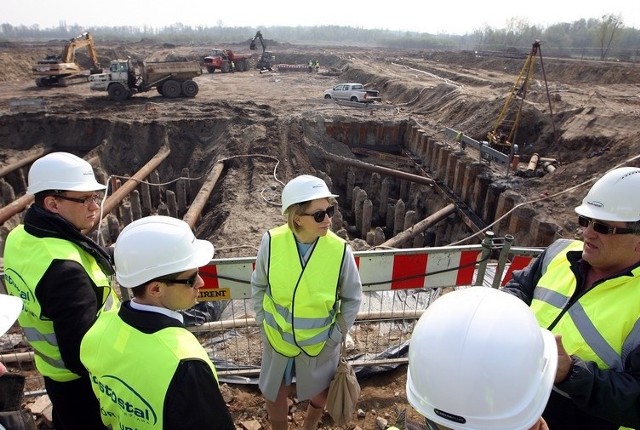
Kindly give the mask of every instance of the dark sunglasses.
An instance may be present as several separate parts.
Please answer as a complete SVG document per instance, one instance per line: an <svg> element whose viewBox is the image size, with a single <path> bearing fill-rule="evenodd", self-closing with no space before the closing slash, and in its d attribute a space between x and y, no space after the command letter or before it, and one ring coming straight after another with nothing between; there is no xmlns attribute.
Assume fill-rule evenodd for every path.
<svg viewBox="0 0 640 430"><path fill-rule="evenodd" d="M335 206L330 206L324 210L320 210L315 212L311 214L304 213L300 215L307 216L312 216L315 222L317 223L321 223L325 218L327 215L330 219L334 214L335 210Z"/></svg>
<svg viewBox="0 0 640 430"><path fill-rule="evenodd" d="M185 279L175 279L159 278L155 281L162 282L176 284L181 284L188 285L193 288L199 275L199 271L197 271L194 275L189 278Z"/></svg>
<svg viewBox="0 0 640 430"><path fill-rule="evenodd" d="M91 203L95 203L95 204L99 205L103 198L103 196L97 194L84 198L79 198L69 197L64 195L58 194L54 194L54 198L58 198L60 199L78 203L82 203L85 207L89 207Z"/></svg>
<svg viewBox="0 0 640 430"><path fill-rule="evenodd" d="M608 235L613 234L629 234L636 233L636 229L630 228L612 227L606 224L599 222L587 217L579 216L578 219L578 224L582 227L587 228L590 224L594 231L600 234Z"/></svg>

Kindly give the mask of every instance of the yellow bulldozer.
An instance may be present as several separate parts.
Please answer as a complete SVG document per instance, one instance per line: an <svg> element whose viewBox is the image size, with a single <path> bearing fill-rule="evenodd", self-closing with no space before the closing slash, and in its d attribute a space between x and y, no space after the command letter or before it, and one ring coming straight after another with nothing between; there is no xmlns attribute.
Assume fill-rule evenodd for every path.
<svg viewBox="0 0 640 430"><path fill-rule="evenodd" d="M75 54L77 49L86 47L92 64L89 75L102 72L97 56L94 45L94 40L90 33L85 32L71 39L66 44L61 55L50 55L39 61L32 68L33 75L36 77L35 82L37 87L60 86L66 86L71 84L88 82L88 75L84 69L76 62Z"/></svg>

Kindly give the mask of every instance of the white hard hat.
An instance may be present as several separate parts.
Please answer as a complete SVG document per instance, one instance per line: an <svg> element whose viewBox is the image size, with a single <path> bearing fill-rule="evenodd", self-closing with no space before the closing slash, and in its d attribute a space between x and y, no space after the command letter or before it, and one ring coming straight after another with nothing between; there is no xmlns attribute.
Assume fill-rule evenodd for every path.
<svg viewBox="0 0 640 430"><path fill-rule="evenodd" d="M209 263L214 254L214 246L208 241L196 239L189 225L184 221L171 217L158 215L145 217L135 221L124 228L116 240L114 254L117 281L124 287L131 288L142 285L149 281L163 276L201 267Z"/></svg>
<svg viewBox="0 0 640 430"><path fill-rule="evenodd" d="M40 158L33 163L28 174L28 184L27 193L34 194L45 190L86 191L96 191L106 189L106 186L97 182L91 164L81 158L69 153L63 152L55 152L46 155Z"/></svg>
<svg viewBox="0 0 640 430"><path fill-rule="evenodd" d="M317 177L310 175L300 175L287 183L283 189L281 198L282 204L281 210L283 215L287 213L288 208L292 205L297 203L301 203L321 198L338 197L338 195L332 194L323 180Z"/></svg>
<svg viewBox="0 0 640 430"><path fill-rule="evenodd" d="M578 214L586 217L604 221L635 222L640 220L640 200L636 196L640 187L640 168L632 167L623 167L609 171L595 182L580 205L574 209Z"/></svg>
<svg viewBox="0 0 640 430"><path fill-rule="evenodd" d="M417 411L430 420L454 430L515 430L528 429L538 421L549 398L557 368L557 347L552 333L539 327L535 318L525 303L507 293L488 287L471 287L445 294L428 307L419 320L413 332L409 349L409 362L406 388L408 401Z"/></svg>
<svg viewBox="0 0 640 430"><path fill-rule="evenodd" d="M23 307L23 301L18 297L4 294L0 294L0 336L4 335L11 327L18 317Z"/></svg>

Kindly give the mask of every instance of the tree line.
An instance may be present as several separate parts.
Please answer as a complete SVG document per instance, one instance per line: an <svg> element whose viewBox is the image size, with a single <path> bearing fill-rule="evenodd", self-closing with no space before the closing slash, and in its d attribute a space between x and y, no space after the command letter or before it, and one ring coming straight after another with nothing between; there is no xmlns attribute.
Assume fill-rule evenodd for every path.
<svg viewBox="0 0 640 430"><path fill-rule="evenodd" d="M37 25L26 26L22 25L16 26L6 23L0 24L0 41L70 39L85 31L90 31L96 41L137 41L148 39L164 43L191 44L247 43L259 29L263 32L269 50L283 43L329 45L349 45L367 47L426 50L432 49L445 50L459 50L492 51L526 55L534 41L539 40L547 55L622 61L640 61L640 30L625 26L620 15L608 14L599 18L583 19L569 23L560 23L543 27L529 24L525 19L515 18L509 20L504 28L483 27L465 35L438 34L380 29L368 29L327 25L307 27L276 26L257 29L252 27L226 27L222 25L193 27L179 23L159 28L148 26L119 26L83 27L77 24L68 25L64 22L53 28L41 28Z"/></svg>

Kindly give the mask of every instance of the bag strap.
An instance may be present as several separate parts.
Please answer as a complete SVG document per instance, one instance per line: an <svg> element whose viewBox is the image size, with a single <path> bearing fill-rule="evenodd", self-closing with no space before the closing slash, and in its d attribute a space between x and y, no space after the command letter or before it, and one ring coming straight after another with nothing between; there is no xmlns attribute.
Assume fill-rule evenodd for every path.
<svg viewBox="0 0 640 430"><path fill-rule="evenodd" d="M347 334L346 323L342 314L343 313L338 313L337 318L336 318L342 334L342 341L341 346L340 355L346 359L345 352L346 354L346 336Z"/></svg>

